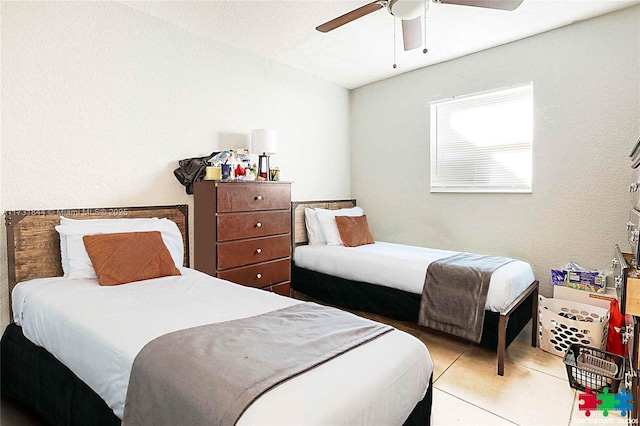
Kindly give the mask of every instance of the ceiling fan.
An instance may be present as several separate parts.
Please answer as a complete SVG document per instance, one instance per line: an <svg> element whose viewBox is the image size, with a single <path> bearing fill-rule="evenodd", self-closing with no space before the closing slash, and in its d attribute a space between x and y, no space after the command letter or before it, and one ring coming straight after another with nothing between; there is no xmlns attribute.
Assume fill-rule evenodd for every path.
<svg viewBox="0 0 640 426"><path fill-rule="evenodd" d="M421 37L422 33L420 21L422 14L426 12L426 0L376 0L316 27L316 30L326 33L355 20L385 7L391 15L402 20L402 28L403 34L404 50L411 50L422 46ZM431 0L435 3L439 3L480 7L485 8L507 10L511 11L516 9L524 0Z"/></svg>

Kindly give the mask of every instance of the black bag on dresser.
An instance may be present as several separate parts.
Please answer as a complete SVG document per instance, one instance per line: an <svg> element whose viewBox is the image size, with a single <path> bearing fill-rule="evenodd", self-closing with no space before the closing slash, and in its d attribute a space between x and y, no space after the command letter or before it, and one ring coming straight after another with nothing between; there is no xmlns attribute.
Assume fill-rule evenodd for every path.
<svg viewBox="0 0 640 426"><path fill-rule="evenodd" d="M209 160L220 152L213 152L211 155L203 157L198 157L183 159L178 162L179 167L174 170L174 174L180 183L185 186L186 194L193 195L193 185L195 182L203 180Z"/></svg>

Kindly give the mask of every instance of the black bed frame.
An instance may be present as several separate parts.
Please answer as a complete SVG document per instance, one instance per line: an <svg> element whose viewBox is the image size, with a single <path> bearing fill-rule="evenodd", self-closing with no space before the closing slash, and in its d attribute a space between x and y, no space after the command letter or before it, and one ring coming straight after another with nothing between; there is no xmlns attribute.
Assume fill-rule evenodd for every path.
<svg viewBox="0 0 640 426"><path fill-rule="evenodd" d="M295 291L338 307L377 314L393 319L417 323L421 295L373 284L353 281L301 268L295 265L295 248L308 243L304 212L305 208L337 209L355 207L356 199L334 200L292 201L291 215L293 259L291 288ZM536 347L538 340L538 296L539 282L535 280L508 306L500 313L485 310L485 318L483 324L483 331L480 344L497 350L497 375L504 376L506 349L528 322L532 320L531 346Z"/></svg>
<svg viewBox="0 0 640 426"><path fill-rule="evenodd" d="M0 375L2 395L16 400L30 407L49 424L53 426L119 426L121 421L98 395L69 369L46 350L37 346L24 337L21 327L11 323L4 332L0 345ZM417 404L403 426L422 426L429 425L432 406L433 390L431 375L427 395Z"/></svg>
<svg viewBox="0 0 640 426"><path fill-rule="evenodd" d="M420 303L421 295L378 285L348 280L298 267L294 263L292 270L292 289L335 306L353 310L373 313L397 320L417 323ZM536 348L538 336L537 325L538 281L534 281L503 313L485 311L482 336L480 344L498 351L498 375L503 376L507 348L532 318L533 320L531 345Z"/></svg>
<svg viewBox="0 0 640 426"><path fill-rule="evenodd" d="M120 426L121 421L97 394L68 368L42 347L37 346L24 337L21 327L12 322L5 330L0 345L0 375L2 395L16 400L31 408L51 426Z"/></svg>

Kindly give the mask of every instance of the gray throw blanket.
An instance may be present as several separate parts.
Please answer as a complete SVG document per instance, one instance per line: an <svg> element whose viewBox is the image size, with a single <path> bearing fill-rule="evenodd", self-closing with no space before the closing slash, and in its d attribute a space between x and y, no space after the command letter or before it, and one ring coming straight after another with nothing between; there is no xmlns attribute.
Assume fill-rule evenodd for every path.
<svg viewBox="0 0 640 426"><path fill-rule="evenodd" d="M514 259L495 256L488 256L465 253L461 253L431 263L427 270L421 300L418 324L441 331L478 343L481 339L485 312L484 309L492 273L501 266L514 261Z"/></svg>
<svg viewBox="0 0 640 426"><path fill-rule="evenodd" d="M392 327L361 318L349 313L312 303L304 303L259 315L226 322L206 325L166 334L148 343L134 359L123 416L123 426L166 425L234 425L250 404L262 394L277 385L349 350L391 331Z"/></svg>

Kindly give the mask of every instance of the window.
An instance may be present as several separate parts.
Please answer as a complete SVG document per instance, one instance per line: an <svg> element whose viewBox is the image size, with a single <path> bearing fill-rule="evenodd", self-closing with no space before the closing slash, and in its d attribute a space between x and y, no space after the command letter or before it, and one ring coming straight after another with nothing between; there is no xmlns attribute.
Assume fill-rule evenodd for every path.
<svg viewBox="0 0 640 426"><path fill-rule="evenodd" d="M533 122L533 82L519 87L495 90L432 102L430 106L431 116L431 192L497 192L530 193L532 189L532 144Z"/></svg>

